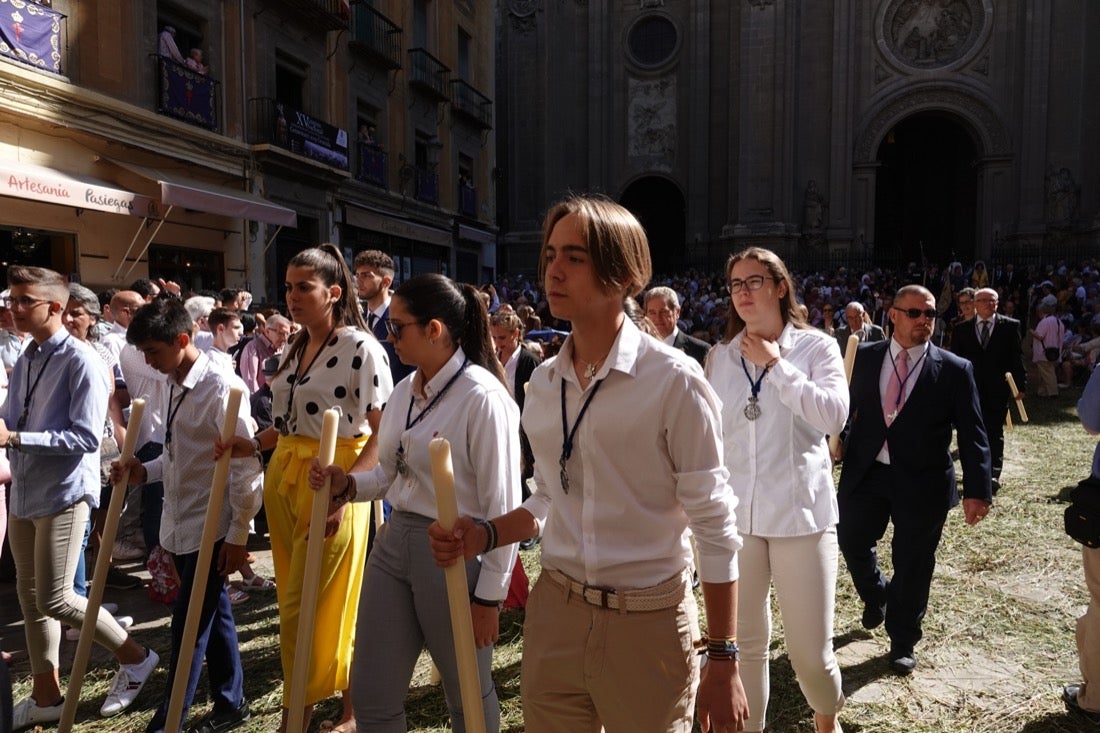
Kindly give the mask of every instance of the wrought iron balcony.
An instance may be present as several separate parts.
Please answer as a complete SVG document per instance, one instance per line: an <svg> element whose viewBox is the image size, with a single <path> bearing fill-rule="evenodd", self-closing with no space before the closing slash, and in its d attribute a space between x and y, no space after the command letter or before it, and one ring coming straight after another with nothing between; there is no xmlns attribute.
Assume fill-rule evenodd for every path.
<svg viewBox="0 0 1100 733"><path fill-rule="evenodd" d="M456 79L450 82L452 90L451 101L453 112L465 118L479 128L484 129L492 129L492 101L464 80Z"/></svg>
<svg viewBox="0 0 1100 733"><path fill-rule="evenodd" d="M416 169L415 174L415 199L436 205L439 205L439 180L438 173L434 171L422 169Z"/></svg>
<svg viewBox="0 0 1100 733"><path fill-rule="evenodd" d="M401 52L402 29L384 15L369 5L355 5L353 17L353 30L349 45L353 50L357 50L389 69L402 68Z"/></svg>
<svg viewBox="0 0 1100 733"><path fill-rule="evenodd" d="M326 31L339 30L348 28L350 20L350 3L346 0L273 0L316 28Z"/></svg>
<svg viewBox="0 0 1100 733"><path fill-rule="evenodd" d="M269 144L281 147L329 166L348 171L349 167L347 137L346 131L271 98L253 98L249 100L250 122L250 144Z"/></svg>
<svg viewBox="0 0 1100 733"><path fill-rule="evenodd" d="M410 70L409 81L410 85L420 90L440 103L448 100L448 92L446 82L446 76L450 72L449 68L423 48L415 48L408 51L410 63Z"/></svg>
<svg viewBox="0 0 1100 733"><path fill-rule="evenodd" d="M461 215L473 218L477 218L477 191L475 187L460 183L459 186L459 203L458 210Z"/></svg>
<svg viewBox="0 0 1100 733"><path fill-rule="evenodd" d="M383 188L387 187L388 154L379 146L373 143L358 142L358 149L359 157L356 175L357 179Z"/></svg>
<svg viewBox="0 0 1100 733"><path fill-rule="evenodd" d="M157 112L186 122L212 130L218 129L218 81L207 75L201 74L170 58L153 54L156 66L157 90Z"/></svg>

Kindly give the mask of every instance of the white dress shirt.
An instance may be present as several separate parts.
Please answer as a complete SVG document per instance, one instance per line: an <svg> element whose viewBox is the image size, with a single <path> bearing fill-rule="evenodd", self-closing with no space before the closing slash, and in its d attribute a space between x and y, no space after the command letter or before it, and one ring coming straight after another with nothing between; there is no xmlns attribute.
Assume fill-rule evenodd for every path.
<svg viewBox="0 0 1100 733"><path fill-rule="evenodd" d="M200 547L216 464L213 458L213 441L222 431L231 387L238 387L244 392L236 422L235 435L252 438L250 404L244 383L234 373L222 369L202 351L181 385L168 375L163 375L165 381L172 387L169 408L172 414L170 442L160 456L146 464L149 482L163 481L164 493L160 535L160 543L169 552L177 555L197 552ZM251 456L231 459L229 476L218 522L216 537L237 545L246 545L250 522L260 508L262 501L262 476L259 461Z"/></svg>
<svg viewBox="0 0 1100 733"><path fill-rule="evenodd" d="M508 385L515 385L519 357L522 346L517 345L508 360L504 365L506 376L506 381Z"/></svg>
<svg viewBox="0 0 1100 733"><path fill-rule="evenodd" d="M803 536L823 531L838 523L838 508L826 435L840 434L849 411L849 393L837 339L815 329L800 329L788 324L778 337L781 359L766 372L758 397L760 416L752 421L743 414L752 390L740 357L744 331L728 343L716 344L705 365L708 378L722 401L725 461L730 473L730 483L738 499L738 530L744 534L765 537ZM746 359L745 363L754 381L764 371Z"/></svg>
<svg viewBox="0 0 1100 733"><path fill-rule="evenodd" d="M135 444L136 451L148 442L163 443L163 420L168 398L169 386L165 376L148 365L145 361L144 355L132 344L126 344L117 355L121 373L131 400L142 397L146 402L143 418Z"/></svg>
<svg viewBox="0 0 1100 733"><path fill-rule="evenodd" d="M485 369L470 363L425 416L408 429L405 420L414 421L460 370L466 357L460 348L427 385L420 385L421 373L417 371L397 384L379 426L379 465L371 472L354 474L358 501L386 498L394 509L432 518L438 517L428 446L433 437L444 437L450 442L459 515L491 519L514 509L520 501L519 411L506 385ZM486 600L504 600L517 553L517 545L506 545L484 555L475 595ZM402 475L397 468L398 447L403 447L407 471Z"/></svg>
<svg viewBox="0 0 1100 733"><path fill-rule="evenodd" d="M596 378L582 391L572 366L573 336L567 338L558 356L542 363L531 376L522 422L535 456L535 492L523 505L538 521L543 538L541 562L579 581L618 589L647 588L673 577L692 564L691 534L695 535L701 581L719 583L738 579L737 551L742 546L733 511L737 504L722 457L721 405L695 360L643 334L626 318ZM566 410L570 430L585 399L600 385L576 431L573 453L568 463L569 491L564 493L558 468L564 442L560 393L565 380Z"/></svg>
<svg viewBox="0 0 1100 733"><path fill-rule="evenodd" d="M923 368L929 344L925 343L914 346L908 349L908 359L909 371L904 385L901 410L904 410L905 404L916 383ZM879 379L880 399L886 395L889 382L894 372L894 364L903 347L891 337L889 351L884 357ZM886 464L890 463L888 447L886 442L876 457L876 461Z"/></svg>

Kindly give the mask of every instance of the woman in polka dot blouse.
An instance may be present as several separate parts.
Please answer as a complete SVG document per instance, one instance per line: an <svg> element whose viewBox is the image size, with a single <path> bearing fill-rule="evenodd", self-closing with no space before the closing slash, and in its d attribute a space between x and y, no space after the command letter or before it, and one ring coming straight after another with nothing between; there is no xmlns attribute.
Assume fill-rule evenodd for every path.
<svg viewBox="0 0 1100 733"><path fill-rule="evenodd" d="M382 412L393 386L385 350L363 322L351 274L339 250L330 243L302 251L289 261L286 274L286 300L291 318L303 328L289 341L271 385L274 426L259 433L252 445L234 444L234 453L274 450L265 479L264 498L269 525L280 613L280 642L284 681L284 719L280 731L285 731L289 687L296 643L312 495L308 485L309 461L318 455L323 412L334 406L341 410L335 462L344 469L367 470L378 464L377 441L368 439L378 432ZM365 504L340 506L328 516L312 655L309 661L305 722L308 727L313 704L340 690L344 696L343 722L350 720L349 675L358 603L366 558L370 506Z"/></svg>

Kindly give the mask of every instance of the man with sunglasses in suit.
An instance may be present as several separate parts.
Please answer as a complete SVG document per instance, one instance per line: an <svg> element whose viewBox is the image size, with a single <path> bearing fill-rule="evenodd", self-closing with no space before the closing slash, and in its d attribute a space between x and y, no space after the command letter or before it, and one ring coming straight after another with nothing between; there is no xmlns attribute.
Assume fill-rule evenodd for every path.
<svg viewBox="0 0 1100 733"><path fill-rule="evenodd" d="M889 662L891 670L900 675L910 674L916 666L914 647L922 637L921 622L925 614L938 546L948 510L960 502L950 450L952 431L956 430L964 475L963 507L967 524L975 525L987 515L992 501L990 454L971 363L930 343L937 314L933 294L921 285L908 285L897 291L891 315L893 334L891 340L859 345L851 382L850 428L838 490L839 510L838 543L864 606L862 625L870 630L885 622L890 641ZM892 544L893 579L886 578L877 565L877 546L889 521L895 526Z"/></svg>

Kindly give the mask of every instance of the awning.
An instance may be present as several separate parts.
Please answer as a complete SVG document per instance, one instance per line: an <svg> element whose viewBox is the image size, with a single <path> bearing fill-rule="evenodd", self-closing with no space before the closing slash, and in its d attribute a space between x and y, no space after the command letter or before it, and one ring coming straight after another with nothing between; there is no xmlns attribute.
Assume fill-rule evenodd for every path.
<svg viewBox="0 0 1100 733"><path fill-rule="evenodd" d="M161 201L164 206L177 206L198 211L282 226L296 227L296 211L275 204L260 196L241 190L199 181L172 173L131 163L126 163L101 156L97 159L159 184L161 192Z"/></svg>
<svg viewBox="0 0 1100 733"><path fill-rule="evenodd" d="M152 198L129 191L90 177L9 160L0 159L0 195L9 196L84 209L90 209L143 217L156 217L157 203Z"/></svg>

